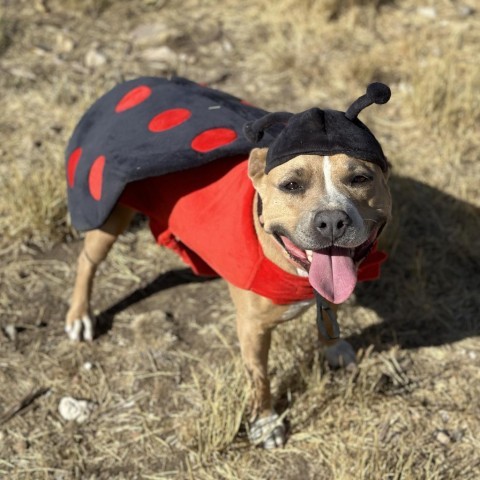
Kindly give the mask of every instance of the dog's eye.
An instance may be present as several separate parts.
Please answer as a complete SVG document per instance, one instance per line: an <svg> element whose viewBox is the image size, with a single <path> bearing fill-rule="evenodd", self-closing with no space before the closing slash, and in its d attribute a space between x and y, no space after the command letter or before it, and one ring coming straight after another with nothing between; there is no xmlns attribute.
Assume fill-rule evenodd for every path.
<svg viewBox="0 0 480 480"><path fill-rule="evenodd" d="M290 181L281 185L281 187L280 187L282 190L291 192L301 190L302 188L302 186L298 183L294 181Z"/></svg>
<svg viewBox="0 0 480 480"><path fill-rule="evenodd" d="M369 182L373 179L371 177L364 175L357 175L351 180L351 184L354 185L364 184Z"/></svg>

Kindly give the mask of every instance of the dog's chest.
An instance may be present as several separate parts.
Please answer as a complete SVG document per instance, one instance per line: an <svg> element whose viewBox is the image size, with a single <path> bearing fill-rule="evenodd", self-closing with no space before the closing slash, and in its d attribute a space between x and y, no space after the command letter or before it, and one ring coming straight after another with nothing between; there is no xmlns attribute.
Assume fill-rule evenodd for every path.
<svg viewBox="0 0 480 480"><path fill-rule="evenodd" d="M287 310L283 313L280 319L283 323L284 322L292 320L300 315L313 305L315 299L307 299L309 300L304 300L293 303L289 305ZM308 273L298 267L297 272L298 277L308 277Z"/></svg>

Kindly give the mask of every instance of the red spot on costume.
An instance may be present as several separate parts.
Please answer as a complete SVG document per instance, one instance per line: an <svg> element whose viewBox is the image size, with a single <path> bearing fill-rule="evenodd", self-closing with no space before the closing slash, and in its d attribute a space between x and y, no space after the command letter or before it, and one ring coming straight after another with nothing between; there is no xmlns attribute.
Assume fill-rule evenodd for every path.
<svg viewBox="0 0 480 480"><path fill-rule="evenodd" d="M149 123L148 128L151 132L157 133L165 131L178 126L189 119L192 114L190 110L179 108L165 111L155 116Z"/></svg>
<svg viewBox="0 0 480 480"><path fill-rule="evenodd" d="M75 174L77 166L82 154L82 148L79 147L72 152L68 158L67 163L67 179L69 187L72 188L74 187L75 178Z"/></svg>
<svg viewBox="0 0 480 480"><path fill-rule="evenodd" d="M91 196L97 201L101 200L102 195L103 177L103 173L105 165L105 156L98 156L95 160L90 170L89 177L89 188Z"/></svg>
<svg viewBox="0 0 480 480"><path fill-rule="evenodd" d="M191 144L192 149L201 153L205 153L226 145L236 140L238 136L234 130L227 128L216 128L214 129L206 130L194 138Z"/></svg>
<svg viewBox="0 0 480 480"><path fill-rule="evenodd" d="M115 112L118 113L128 110L140 104L146 100L151 94L151 90L148 86L142 85L133 89L126 94L118 103L115 108Z"/></svg>

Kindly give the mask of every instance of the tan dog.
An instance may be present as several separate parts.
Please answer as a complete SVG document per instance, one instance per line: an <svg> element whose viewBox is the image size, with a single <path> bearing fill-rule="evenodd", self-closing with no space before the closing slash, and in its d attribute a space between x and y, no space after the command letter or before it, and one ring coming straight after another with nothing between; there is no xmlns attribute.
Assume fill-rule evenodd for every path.
<svg viewBox="0 0 480 480"><path fill-rule="evenodd" d="M328 157L302 155L272 170L268 175L264 174L266 149L253 149L249 159L249 176L263 201L262 226L256 212L256 204L252 211L255 221L255 228L265 255L284 270L298 275L298 269L304 269L304 259L295 264L291 261L291 256L273 236L280 227L303 252L324 246L324 239L315 226L315 216L320 212L344 211L352 219L351 232L341 243L345 248L354 248L363 244L385 224L390 215L391 203L386 176L378 166L343 155ZM243 360L253 386L251 421L252 438L261 439L266 447L284 445L285 435L283 424L275 423L277 418L272 409L272 401L267 370L268 355L273 327L296 317L307 308L310 304L276 305L269 300L252 292L229 285L232 298L237 311L237 327ZM91 314L90 299L95 272L98 266L105 258L117 238L129 224L134 214L133 210L118 205L102 228L86 233L84 248L78 259L78 267L71 307L67 315L66 328L72 338L79 339L82 327L84 339L93 339L94 319ZM323 343L334 343L330 347L329 356L333 358L341 356L344 363L351 363L354 359L353 351L342 341L331 342L321 337ZM300 199L278 189L278 185L288 182L305 189Z"/></svg>
<svg viewBox="0 0 480 480"><path fill-rule="evenodd" d="M334 303L342 303L351 293L356 283L358 266L366 258L390 216L391 199L387 183L388 165L379 145L369 131L355 118L360 110L373 102L384 103L390 96L377 87L355 102L346 113L314 109L295 116L291 114L270 114L250 124L250 137L261 138L264 129L278 121L289 121L286 136L279 135L269 148L253 148L248 159L248 179L246 171L231 184L223 198L229 199L232 188L241 188L251 180L254 189L247 204L247 217L254 227L255 242L259 244L265 258L280 271L294 279L308 277L308 300L279 304L249 288L239 288L237 281L229 281L229 289L237 312L236 321L242 356L252 387L250 434L251 441L269 448L284 445L285 429L277 414L273 411L267 365L272 331L278 324L295 318L313 303L313 288ZM195 179L194 190L207 190L221 178L228 177L231 171L245 166L245 159L237 159L232 164L212 162L210 170L194 170L190 177L157 177L163 185L147 180L140 184L140 189L125 188L129 202L122 196L101 226L86 233L83 250L80 255L71 305L66 318L66 330L71 340L93 340L95 333L95 319L91 313L90 300L96 268L107 256L116 239L128 227L136 208L151 217L152 201L158 201L157 207L168 220L191 193L183 184ZM102 171L106 156L98 157L89 171L85 168L83 184L76 169L84 153L73 135L67 165L69 188L73 190L88 182L91 196L97 201L102 197ZM338 339L335 330L336 324L329 311L320 306L318 318L320 340L327 346L327 359L333 364L346 365L355 361L353 349L344 341ZM123 96L116 96L112 101L117 115L134 108L151 95L150 87L143 84ZM171 129L192 116L183 109L175 109L165 125L165 112L154 118L154 133ZM177 183L178 196L173 202L158 200L173 178ZM203 133L191 143L206 152ZM233 142L231 132L222 130L222 142ZM342 136L332 144L329 137L339 129ZM365 137L357 152L353 139ZM147 199L143 206L137 207L136 197ZM203 214L201 206L196 205L196 216ZM298 143L297 136L302 139L304 129L307 141ZM94 123L87 116L84 123L89 127ZM233 238L241 246L244 238ZM329 155L323 153L325 147L333 152ZM297 144L303 145L304 152L298 149ZM341 153L336 152L339 142ZM216 174L217 166L223 171ZM320 304L327 305L323 298Z"/></svg>

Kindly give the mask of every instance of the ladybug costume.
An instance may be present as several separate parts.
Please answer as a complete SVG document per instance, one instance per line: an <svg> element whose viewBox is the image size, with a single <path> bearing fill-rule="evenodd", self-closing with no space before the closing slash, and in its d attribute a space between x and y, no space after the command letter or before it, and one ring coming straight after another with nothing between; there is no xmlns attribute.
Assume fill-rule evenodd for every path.
<svg viewBox="0 0 480 480"><path fill-rule="evenodd" d="M180 78L167 79L144 77L119 85L98 100L85 114L74 131L67 148L66 161L69 208L74 226L81 230L95 229L103 224L118 201L149 216L151 229L158 243L174 250L199 275L219 275L238 287L253 291L281 305L313 298L314 292L308 278L287 273L265 257L256 236L253 221L253 204L255 192L247 174L248 155L255 142L259 146L270 146L272 153L267 159L267 171L303 152L298 146L297 137L307 121L306 147L310 153L332 152L340 145L341 151L349 153L349 145L342 147L345 139L335 137L335 144L325 146L331 137L328 126L339 124L347 139L353 138L349 128L360 129L355 138L365 140L362 148L367 154L357 156L379 164L383 169L388 167L379 144L368 130L356 117L362 106L353 104L346 113L315 109L299 114L270 113L244 103L237 98ZM374 248L360 266L357 280L370 280L378 278L385 255ZM319 125L322 130L324 137L318 137ZM374 100L368 99L362 103L371 104ZM350 112L352 118L342 119Z"/></svg>

